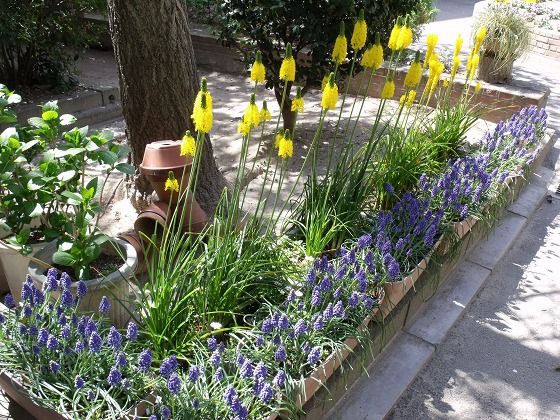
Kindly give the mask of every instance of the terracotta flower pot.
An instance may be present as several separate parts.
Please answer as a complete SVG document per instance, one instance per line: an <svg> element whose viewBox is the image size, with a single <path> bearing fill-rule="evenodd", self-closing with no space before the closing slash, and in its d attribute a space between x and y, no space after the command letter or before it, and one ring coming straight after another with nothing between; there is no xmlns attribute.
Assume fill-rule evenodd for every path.
<svg viewBox="0 0 560 420"><path fill-rule="evenodd" d="M137 264L137 253L132 245L120 239L113 239L106 245L105 252L123 256L126 260L119 269L106 276L84 281L89 291L85 298L80 303L79 310L97 312L103 295L111 298L112 303L108 315L112 323L119 328L124 328L130 319L131 308L129 306L130 295L129 280L133 277ZM37 287L42 290L43 284L46 280L45 267L31 260L28 267L28 272ZM35 258L52 265L52 258L57 249L56 240L48 243L36 253ZM78 282L73 282L70 290L76 295ZM53 297L58 297L58 292L54 292Z"/></svg>
<svg viewBox="0 0 560 420"><path fill-rule="evenodd" d="M64 420L76 418L70 413L61 414L49 409L36 404L25 394L24 388L20 381L7 372L2 372L0 375L0 387L4 390L6 394L24 409L32 416L37 419L44 420ZM133 419L145 415L147 406L145 402L141 402L133 407L123 416L119 417L119 419Z"/></svg>
<svg viewBox="0 0 560 420"><path fill-rule="evenodd" d="M135 231L140 239L146 236L150 237L155 233L159 238L171 221L172 214L167 203L159 201L152 204L142 211L135 222L134 227ZM182 228L183 232L196 233L200 233L208 222L206 214L197 202L189 195L184 206L182 202L178 204L178 208L182 210L184 207L184 220ZM176 218L180 217L178 212ZM180 222L177 219L176 223Z"/></svg>
<svg viewBox="0 0 560 420"><path fill-rule="evenodd" d="M141 174L145 175L156 192L160 200L169 204L172 198L180 195L177 192L165 191L165 183L168 178L169 171L173 172L180 186L185 189L188 184L192 160L190 157L180 155L181 140L164 140L150 143L146 146L142 162L139 167Z"/></svg>

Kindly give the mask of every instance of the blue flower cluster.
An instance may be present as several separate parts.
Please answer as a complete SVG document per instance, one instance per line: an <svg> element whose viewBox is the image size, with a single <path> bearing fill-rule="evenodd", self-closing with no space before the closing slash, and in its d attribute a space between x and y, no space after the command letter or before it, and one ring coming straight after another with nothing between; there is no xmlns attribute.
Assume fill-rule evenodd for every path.
<svg viewBox="0 0 560 420"><path fill-rule="evenodd" d="M65 382L71 380L67 387L72 388L94 399L107 400L102 396L108 392L114 398L126 401L126 394L134 385L137 391L146 380L142 372L151 366L151 356L148 363L146 356L138 359L138 364L134 366L134 355L128 352L129 343L138 339L138 327L131 321L126 331L126 338L115 326L107 326L102 316L110 310L110 300L105 297L101 299L99 310L101 317L97 318L92 315L77 315L77 308L80 302L88 293L86 284L80 281L76 286L76 296L71 292L72 282L67 274L63 273L58 277L56 269L52 268L48 270L42 291L36 287L32 279L28 276L22 286L21 305L17 307L12 296L8 294L4 301L10 312L0 318L0 350L10 348L18 354L25 351L25 367L18 367L20 360L12 360L14 372L29 367L29 362L45 376L45 380L54 382ZM178 392L176 380L170 377L170 385ZM83 372L96 372L92 375L87 375Z"/></svg>

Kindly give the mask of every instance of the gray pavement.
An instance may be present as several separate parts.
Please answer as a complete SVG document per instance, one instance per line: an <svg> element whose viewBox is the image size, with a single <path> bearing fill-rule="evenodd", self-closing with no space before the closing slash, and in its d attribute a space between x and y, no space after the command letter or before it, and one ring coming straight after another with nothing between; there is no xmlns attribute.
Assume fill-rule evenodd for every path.
<svg viewBox="0 0 560 420"><path fill-rule="evenodd" d="M555 199L550 203L544 201L535 213L509 253L497 264L477 297L443 343L437 346L433 357L399 401L388 418L398 419L560 419L560 249L560 200Z"/></svg>

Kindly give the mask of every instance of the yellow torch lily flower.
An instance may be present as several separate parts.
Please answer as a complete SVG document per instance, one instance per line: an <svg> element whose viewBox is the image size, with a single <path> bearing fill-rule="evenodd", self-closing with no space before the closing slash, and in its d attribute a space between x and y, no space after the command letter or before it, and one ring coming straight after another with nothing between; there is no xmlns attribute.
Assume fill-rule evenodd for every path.
<svg viewBox="0 0 560 420"><path fill-rule="evenodd" d="M180 150L180 155L183 156L189 156L194 157L196 150L196 142L192 135L190 131L186 131L185 135L183 137Z"/></svg>
<svg viewBox="0 0 560 420"><path fill-rule="evenodd" d="M364 53L360 64L365 68L376 70L380 68L384 61L383 54L383 48L380 42L380 37L379 33L376 33L376 41L374 45L368 47Z"/></svg>
<svg viewBox="0 0 560 420"><path fill-rule="evenodd" d="M345 27L344 22L341 22L340 27L340 33L336 38L332 53L332 58L335 63L340 64L346 59L347 51L347 40L345 34Z"/></svg>
<svg viewBox="0 0 560 420"><path fill-rule="evenodd" d="M265 68L262 62L262 58L261 53L260 51L257 51L255 60L252 66L250 76L251 80L257 83L264 83L265 79Z"/></svg>
<svg viewBox="0 0 560 420"><path fill-rule="evenodd" d="M201 82L201 88L196 97L191 117L194 122L196 131L199 131L205 133L209 133L213 125L212 102L212 97L207 88L207 83L204 77Z"/></svg>
<svg viewBox="0 0 560 420"><path fill-rule="evenodd" d="M255 99L255 94L253 93L250 98L250 102L247 106L243 117L245 122L254 128L256 128L260 123L260 112L256 104Z"/></svg>
<svg viewBox="0 0 560 420"><path fill-rule="evenodd" d="M278 149L278 156L285 159L289 158L293 156L293 144L292 137L290 131L291 130L286 130L284 136L280 139Z"/></svg>
<svg viewBox="0 0 560 420"><path fill-rule="evenodd" d="M424 63L423 67L425 68L429 62L434 52L439 38L437 34L429 34L427 37L426 41L427 45L426 54L425 53Z"/></svg>
<svg viewBox="0 0 560 420"><path fill-rule="evenodd" d="M295 61L292 55L292 48L289 42L286 47L286 55L282 62L279 74L281 80L287 81L295 81L296 67Z"/></svg>
<svg viewBox="0 0 560 420"><path fill-rule="evenodd" d="M462 47L463 43L463 39L461 34L458 34L458 35L455 42L454 56L458 56L460 54Z"/></svg>
<svg viewBox="0 0 560 420"><path fill-rule="evenodd" d="M272 117L270 112L267 107L267 103L266 100L263 100L263 103L262 108L260 111L260 121L262 122L271 120Z"/></svg>
<svg viewBox="0 0 560 420"><path fill-rule="evenodd" d="M297 90L296 96L292 101L291 107L291 111L296 112L303 112L304 110L304 101L301 92L301 87L298 87Z"/></svg>
<svg viewBox="0 0 560 420"><path fill-rule="evenodd" d="M477 94L481 91L481 89L482 87L480 81L478 81L476 85L474 90L476 95Z"/></svg>
<svg viewBox="0 0 560 420"><path fill-rule="evenodd" d="M405 77L404 84L407 87L413 87L417 86L420 82L422 77L422 66L419 61L419 56L420 58L419 52L417 52L414 60L411 64L408 72Z"/></svg>
<svg viewBox="0 0 560 420"><path fill-rule="evenodd" d="M413 33L411 28L409 27L407 22L405 20L405 24L401 29L398 36L396 46L396 50L400 50L405 49L409 47L413 40Z"/></svg>
<svg viewBox="0 0 560 420"><path fill-rule="evenodd" d="M244 115L238 125L237 132L243 136L248 136L250 132L252 127L251 123L246 120L245 115Z"/></svg>
<svg viewBox="0 0 560 420"><path fill-rule="evenodd" d="M395 84L393 79L389 78L387 78L384 84L381 94L381 98L384 99L390 99L394 96L395 92Z"/></svg>
<svg viewBox="0 0 560 420"><path fill-rule="evenodd" d="M165 191L169 190L177 192L179 192L179 184L173 172L169 170L167 180L166 180L164 189Z"/></svg>
<svg viewBox="0 0 560 420"><path fill-rule="evenodd" d="M367 24L364 18L364 12L362 8L359 14L358 20L356 21L351 39L351 45L355 52L363 48L366 42L367 36Z"/></svg>
<svg viewBox="0 0 560 420"><path fill-rule="evenodd" d="M416 97L416 90L410 90L407 95L406 105L410 108L413 104Z"/></svg>
<svg viewBox="0 0 560 420"><path fill-rule="evenodd" d="M401 29L400 17L398 17L394 26L392 29L388 43L388 47L393 51L397 49L397 43Z"/></svg>
<svg viewBox="0 0 560 420"><path fill-rule="evenodd" d="M328 82L323 89L323 93L321 103L321 107L326 110L331 110L335 109L338 98L338 87L334 80L334 73L330 73Z"/></svg>

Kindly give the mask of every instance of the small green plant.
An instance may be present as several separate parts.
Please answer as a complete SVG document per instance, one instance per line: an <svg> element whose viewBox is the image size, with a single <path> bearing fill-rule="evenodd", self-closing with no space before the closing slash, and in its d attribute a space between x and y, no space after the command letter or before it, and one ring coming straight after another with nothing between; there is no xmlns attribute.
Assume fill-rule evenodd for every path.
<svg viewBox="0 0 560 420"><path fill-rule="evenodd" d="M128 152L127 147L113 142L110 132L90 133L88 127L76 127L64 132L64 128L75 123L76 119L68 114L60 115L56 100L42 105L40 117L30 118L26 127L10 126L0 136L0 189L3 193L0 205L4 230L13 234L7 241L19 247L24 255L30 251L29 243L38 240L58 240L58 249L53 258L53 263L65 267L72 267L74 279L91 278L90 266L100 255L102 245L108 238L97 230L98 216L102 210L100 206L106 181L114 170L129 174L134 172L131 165L121 162ZM85 167L94 162L104 166L105 176L87 176ZM14 121L15 114L9 117Z"/></svg>

